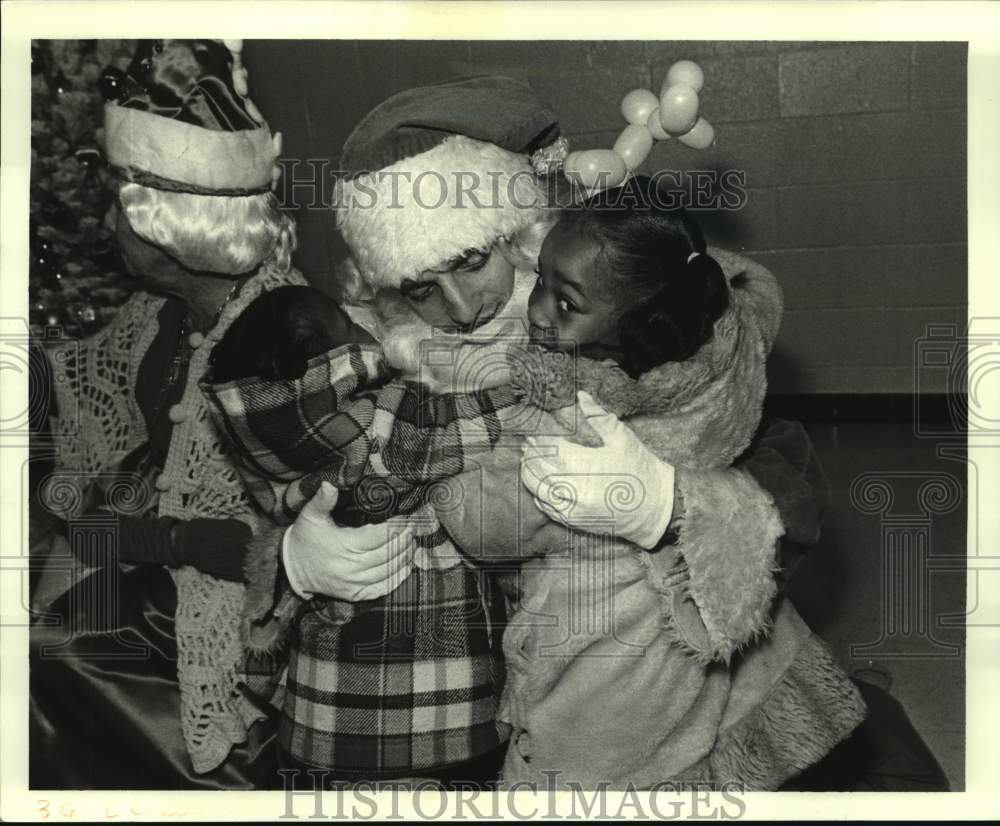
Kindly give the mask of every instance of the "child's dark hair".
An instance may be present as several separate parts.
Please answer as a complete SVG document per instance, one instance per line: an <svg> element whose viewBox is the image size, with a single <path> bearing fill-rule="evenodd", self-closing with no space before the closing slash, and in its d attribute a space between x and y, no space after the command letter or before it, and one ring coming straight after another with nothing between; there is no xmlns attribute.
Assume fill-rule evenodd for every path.
<svg viewBox="0 0 1000 826"><path fill-rule="evenodd" d="M654 179L636 175L619 188L603 191L562 212L559 224L585 233L601 245L608 291L617 300L626 295L629 299L618 318L619 338L623 354L622 367L633 377L666 362L686 360L711 339L714 323L728 307L729 297L726 278L717 262L706 253L705 241L698 225L682 208L670 206L669 194L658 188Z"/></svg>
<svg viewBox="0 0 1000 826"><path fill-rule="evenodd" d="M254 376L270 380L299 378L304 374L310 359L342 344L356 341L364 343L373 340L352 324L337 303L315 288L296 285L285 285L263 293L254 300L229 327L222 339L214 348L210 357L210 381L221 383Z"/></svg>

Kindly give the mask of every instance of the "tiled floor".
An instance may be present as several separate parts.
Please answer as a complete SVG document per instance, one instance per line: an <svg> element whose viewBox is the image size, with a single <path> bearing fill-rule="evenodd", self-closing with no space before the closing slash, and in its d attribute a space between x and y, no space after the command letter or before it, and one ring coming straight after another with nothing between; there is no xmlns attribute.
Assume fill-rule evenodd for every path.
<svg viewBox="0 0 1000 826"><path fill-rule="evenodd" d="M937 442L916 438L909 423L858 422L807 425L833 490L833 503L824 521L823 540L801 564L790 587L791 596L804 618L831 646L850 671L871 665L888 672L892 679L891 692L904 705L913 724L939 760L954 790L964 789L965 701L964 615L966 578L962 564L966 547L965 462L936 456ZM883 628L891 629L895 615L897 633L886 635L877 648L865 647L880 640ZM958 626L940 627L948 613L960 617ZM917 547L926 540L926 561L920 561ZM918 564L892 566L892 559L909 560ZM867 496L862 494L863 474L868 474ZM881 496L891 490L891 505Z"/></svg>

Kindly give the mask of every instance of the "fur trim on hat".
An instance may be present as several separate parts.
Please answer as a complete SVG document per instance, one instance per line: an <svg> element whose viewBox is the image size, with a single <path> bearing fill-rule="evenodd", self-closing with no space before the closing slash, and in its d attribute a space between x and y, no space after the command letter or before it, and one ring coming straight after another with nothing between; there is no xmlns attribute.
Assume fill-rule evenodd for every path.
<svg viewBox="0 0 1000 826"><path fill-rule="evenodd" d="M484 249L503 236L511 236L521 228L542 218L546 196L535 180L528 158L491 144L456 135L429 150L379 170L337 182L337 223L362 277L370 288L397 287L406 279L426 270L441 268L445 262L471 249Z"/></svg>
<svg viewBox="0 0 1000 826"><path fill-rule="evenodd" d="M124 177L152 186L157 179L164 182L163 188L201 193L244 194L270 191L277 152L270 131L265 125L258 129L233 131L215 131L141 110L109 104L105 109L105 146L109 165L119 170Z"/></svg>

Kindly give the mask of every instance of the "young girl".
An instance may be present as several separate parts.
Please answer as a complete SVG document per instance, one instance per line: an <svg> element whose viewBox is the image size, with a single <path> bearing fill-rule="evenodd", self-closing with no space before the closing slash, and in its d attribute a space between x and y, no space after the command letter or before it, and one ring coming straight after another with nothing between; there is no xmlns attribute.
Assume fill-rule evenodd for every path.
<svg viewBox="0 0 1000 826"><path fill-rule="evenodd" d="M694 470L727 466L747 447L759 421L765 388L764 363L780 319L780 292L766 270L727 280L688 215L661 207L653 181L638 177L563 213L543 244L529 310L532 344L511 348L505 368L490 375L511 382L477 393L427 397L419 385L393 380L375 345L356 343L290 360L306 367L302 377L254 377L206 387L259 489L272 491L271 505L294 512L323 479L358 494L365 480L379 479L392 489L374 520L420 507L427 482L437 482L450 492L435 514L457 547L482 561L521 560L520 604L503 637L509 677L501 717L515 729L503 774L508 782L646 787L665 780L744 782L756 788L771 788L820 757L861 719L861 702L821 645L783 618L781 635L795 639L760 698L733 713L731 656L768 628L775 587L771 569L781 526L768 501L745 510L741 524L717 500L718 526L694 536L682 527L685 499L703 505L709 497ZM521 451L495 449L508 434L568 434L578 443L594 445L600 437L587 421L602 422L607 410L623 419L644 444L676 469L674 508L646 530L644 548L604 537L619 506L654 480L632 476L626 454L620 478L609 480L609 517L571 532L536 509L521 484ZM776 753L764 761L744 758L761 719L779 715L788 703L797 706L785 729L771 732ZM832 691L820 694L819 718L801 714L796 681L802 669L820 674ZM288 405L316 412L306 438L289 439ZM216 369L239 373L239 341L216 345ZM325 347L343 335L342 323L316 318L313 326L332 325L312 340ZM489 485L488 507L464 495L470 474ZM722 568L720 547L739 546L740 569ZM753 483L748 475L729 495L753 499ZM528 486L553 483L543 475L533 483L528 468L543 466L534 459L524 463ZM233 334L267 344L262 328ZM574 522L570 495L567 513L545 512L563 522ZM594 480L562 480L568 489Z"/></svg>

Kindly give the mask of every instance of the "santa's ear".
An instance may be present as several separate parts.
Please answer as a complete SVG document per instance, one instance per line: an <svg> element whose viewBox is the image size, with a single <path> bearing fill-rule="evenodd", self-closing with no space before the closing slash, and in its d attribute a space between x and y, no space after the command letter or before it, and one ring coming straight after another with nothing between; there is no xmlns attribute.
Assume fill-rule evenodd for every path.
<svg viewBox="0 0 1000 826"><path fill-rule="evenodd" d="M334 297L340 304L358 304L370 302L374 297L374 292L364 279L353 257L349 256L336 263L334 267Z"/></svg>
<svg viewBox="0 0 1000 826"><path fill-rule="evenodd" d="M557 217L554 213L547 213L541 218L517 230L511 238L501 238L498 245L508 262L517 269L531 272L536 268L538 259L544 239L557 221Z"/></svg>

